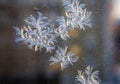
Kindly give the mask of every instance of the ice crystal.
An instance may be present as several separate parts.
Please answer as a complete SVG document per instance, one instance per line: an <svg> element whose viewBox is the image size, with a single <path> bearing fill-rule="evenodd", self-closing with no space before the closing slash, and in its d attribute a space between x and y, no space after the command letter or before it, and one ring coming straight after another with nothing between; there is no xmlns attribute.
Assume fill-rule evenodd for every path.
<svg viewBox="0 0 120 84"><path fill-rule="evenodd" d="M21 41L28 45L28 47L33 48L36 50L34 51L38 50L42 50L40 49L45 48L47 51L52 52L50 51L54 49L56 40L54 39L56 38L54 30L54 26L52 24L51 26L47 18L48 17L43 16L42 13L38 12L38 17L36 18L31 15L32 16L30 16L25 20L26 24L25 26L21 28L17 27L15 28L16 30L17 37L18 36L16 40L17 42Z"/></svg>
<svg viewBox="0 0 120 84"><path fill-rule="evenodd" d="M59 47L57 51L56 52L55 56L50 57L50 60L48 61L52 62L50 64L60 63L61 67L62 70L67 67L68 67L69 64L74 65L72 64L78 60L78 57L77 56L73 56L75 55L71 52L68 52L68 47L65 47L64 49L60 47Z"/></svg>
<svg viewBox="0 0 120 84"><path fill-rule="evenodd" d="M96 71L93 72L93 68L89 66L88 66L85 71L81 71L83 70L79 71L78 69L78 75L75 77L77 82L80 82L82 84L100 84L100 80L98 76L98 73L100 72Z"/></svg>
<svg viewBox="0 0 120 84"><path fill-rule="evenodd" d="M85 7L85 4L81 4L79 0L63 0L63 5L65 9L65 13L67 18L67 22L69 26L70 29L78 28L81 29L85 29L85 26L91 27L92 26L90 16L91 18L91 12L88 12Z"/></svg>
<svg viewBox="0 0 120 84"><path fill-rule="evenodd" d="M85 4L81 4L79 0L63 0L63 4L65 11L65 13L66 17L60 16L62 17L57 17L59 18L55 21L57 21L59 25L57 29L56 28L56 32L58 35L59 36L64 40L68 40L66 39L69 38L68 30L73 30L75 28L81 29L85 29L86 26L91 27L92 27L91 18L90 18L92 13L87 11L85 7Z"/></svg>

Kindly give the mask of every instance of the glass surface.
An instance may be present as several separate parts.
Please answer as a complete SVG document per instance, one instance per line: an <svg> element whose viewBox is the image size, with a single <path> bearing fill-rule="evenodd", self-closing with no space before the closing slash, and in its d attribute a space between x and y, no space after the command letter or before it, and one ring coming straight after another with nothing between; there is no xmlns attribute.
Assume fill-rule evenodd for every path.
<svg viewBox="0 0 120 84"><path fill-rule="evenodd" d="M14 27L18 26L21 27L25 25L24 21L28 16L32 15L37 17L37 13L38 11L42 12L44 16L48 17L55 25L57 25L56 20L58 16L65 16L65 10L62 4L62 0L0 0L0 84L11 84L9 83L18 84L78 84L75 80L76 75L78 70L82 70L84 71L86 67L90 65L91 66L95 68L92 70L98 70L99 72L99 78L101 79L101 83L99 84L120 84L120 28L120 1L118 0L80 0L80 3L84 3L86 8L87 8L87 11L92 11L92 16L91 18L93 26L90 28L86 26L85 30L81 29L82 30L76 29L68 31L68 33L70 37L68 40L64 41L60 39L57 39L58 43L55 44L58 45L63 46L68 45L69 49L68 50L73 52L75 55L79 57L78 61L64 69L65 70L61 70L60 63L55 64L51 66L49 64L49 58L55 54L55 50L51 53L46 52L46 50L34 51L33 49L29 49L26 45L23 44L23 42L16 42L15 40L17 37Z"/></svg>

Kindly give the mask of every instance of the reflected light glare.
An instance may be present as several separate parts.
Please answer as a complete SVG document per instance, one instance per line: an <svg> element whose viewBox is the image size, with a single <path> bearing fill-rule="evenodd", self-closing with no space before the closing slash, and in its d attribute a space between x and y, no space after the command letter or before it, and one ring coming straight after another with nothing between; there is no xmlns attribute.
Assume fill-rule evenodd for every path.
<svg viewBox="0 0 120 84"><path fill-rule="evenodd" d="M120 0L113 0L112 6L113 6L112 12L112 16L115 20L116 19L120 18Z"/></svg>
<svg viewBox="0 0 120 84"><path fill-rule="evenodd" d="M69 35L71 38L75 38L79 37L79 35L80 31L77 29L73 29L75 30L70 30L68 31Z"/></svg>
<svg viewBox="0 0 120 84"><path fill-rule="evenodd" d="M81 49L79 45L75 44L71 46L70 50L77 56L79 56L81 51Z"/></svg>

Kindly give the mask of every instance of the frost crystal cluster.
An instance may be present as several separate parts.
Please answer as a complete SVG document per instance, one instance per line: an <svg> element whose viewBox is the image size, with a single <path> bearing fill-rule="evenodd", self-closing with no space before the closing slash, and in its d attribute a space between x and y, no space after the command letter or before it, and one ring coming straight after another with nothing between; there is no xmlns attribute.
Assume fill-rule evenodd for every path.
<svg viewBox="0 0 120 84"><path fill-rule="evenodd" d="M56 20L58 23L58 27L54 28L54 24L51 24L51 22L49 22L48 18L42 15L42 13L38 12L38 17L36 18L32 16L32 15L28 17L25 21L26 25L21 28L17 27L14 29L16 29L16 33L18 37L17 37L16 41L19 42L23 42L29 46L27 47L33 48L36 50L34 51L41 50L44 48L47 50L45 51L51 52L55 47L56 38L60 37L61 39L66 40L68 39L66 38L69 38L68 30L75 29L73 28L85 29L85 26L91 27L91 22L90 15L91 17L91 12L87 12L85 8L84 9L85 5L83 4L79 4L81 3L77 0L63 0L63 5L65 9L65 13L66 17L61 16L60 18L59 16L57 20Z"/></svg>
<svg viewBox="0 0 120 84"><path fill-rule="evenodd" d="M57 46L58 48L55 52L57 53L49 59L51 65L54 64L59 63L61 67L62 70L67 67L69 66L67 65L73 65L73 63L77 61L79 57L74 55L72 52L68 52L68 47L62 48L55 45L57 42L57 38L61 38L62 40L66 40L70 37L68 33L68 30L74 30L75 28L82 29L83 29L84 31L85 27L90 27L92 26L90 16L91 18L91 12L88 12L85 7L85 4L81 4L79 0L63 0L63 4L65 11L65 17L63 16L58 17L56 21L57 21L58 25L55 25L50 22L47 17L43 16L41 12L38 12L38 16L37 18L33 16L32 15L28 17L25 21L25 25L23 27L19 28L20 27L15 27L17 37L16 40L18 42L22 42L28 46L30 48L34 49L35 51L39 50L46 49L47 52L52 52ZM78 71L78 75L76 77L76 81L80 82L82 84L99 84L98 71L93 72L93 67L92 69L89 65L84 72L82 71Z"/></svg>
<svg viewBox="0 0 120 84"><path fill-rule="evenodd" d="M75 77L77 82L80 82L80 84L100 84L100 80L98 76L98 71L94 71L93 73L93 68L89 66L88 66L85 71L79 71L78 69L78 75Z"/></svg>
<svg viewBox="0 0 120 84"><path fill-rule="evenodd" d="M57 51L56 49L56 53L55 56L50 57L50 60L48 60L52 63L50 64L60 63L61 67L62 70L68 66L69 64L74 65L72 64L78 60L78 56L73 56L75 55L71 52L68 52L68 47L66 47L63 49L59 47Z"/></svg>

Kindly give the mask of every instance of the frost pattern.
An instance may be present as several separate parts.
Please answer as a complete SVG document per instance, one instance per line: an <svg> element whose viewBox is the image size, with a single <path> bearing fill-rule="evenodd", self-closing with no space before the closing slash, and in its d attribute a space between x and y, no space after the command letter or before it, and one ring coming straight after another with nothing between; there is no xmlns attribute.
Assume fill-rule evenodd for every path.
<svg viewBox="0 0 120 84"><path fill-rule="evenodd" d="M21 41L28 45L28 47L36 49L35 50L35 51L40 50L43 48L44 48L48 51L51 52L51 49L52 51L55 47L55 44L56 40L55 40L56 38L54 30L54 26L52 25L50 25L50 24L47 17L43 16L42 13L38 12L38 17L36 18L32 16L32 15L28 17L25 21L26 25L24 27L20 28L19 27L15 27L16 33L18 37L16 40L17 42Z"/></svg>
<svg viewBox="0 0 120 84"><path fill-rule="evenodd" d="M50 61L49 59L50 63L51 61L50 65L57 63L60 63L61 67L62 70L67 67L68 67L69 64L74 65L72 64L78 60L78 56L73 56L75 55L71 52L68 52L68 47L65 47L64 49L60 47L59 47L57 51L56 52L55 56L50 57Z"/></svg>
<svg viewBox="0 0 120 84"><path fill-rule="evenodd" d="M42 13L38 12L38 17L36 18L33 16L32 15L28 17L25 21L25 23L26 25L21 28L17 27L15 27L17 36L18 36L16 40L18 42L23 42L28 45L28 47L35 49L35 51L39 50L43 50L41 49L45 48L47 52L52 52L52 51L55 47L55 43L57 42L56 38L60 37L61 39L66 40L69 38L68 30L75 29L73 28L85 29L85 26L91 27L92 26L90 16L91 18L91 12L88 12L85 8L85 4L80 4L79 0L63 0L63 4L65 11L65 13L66 17L60 16L62 17L58 17L56 21L58 22L58 26L55 28L54 29L54 24L51 24L48 19L48 18L42 15Z"/></svg>
<svg viewBox="0 0 120 84"><path fill-rule="evenodd" d="M75 77L77 82L80 82L80 84L100 84L100 80L98 76L99 71L94 71L93 73L93 68L89 66L88 66L85 71L81 71L83 70L79 71L78 69L78 75Z"/></svg>
<svg viewBox="0 0 120 84"><path fill-rule="evenodd" d="M41 50L44 48L45 48L47 52L51 52L54 48L55 50L55 44L57 41L55 40L59 37L64 40L68 40L66 39L69 38L68 30L74 30L74 28L82 29L85 30L85 27L92 27L91 19L90 19L92 12L88 12L86 8L85 9L85 4L81 4L79 0L63 0L63 4L65 11L65 18L64 16L58 17L56 21L58 22L58 26L55 28L53 24L50 23L47 17L43 16L41 12L38 12L38 17L36 18L33 16L32 15L28 17L25 21L25 23L26 25L20 28L19 27L15 27L17 37L16 40L18 42L22 42L28 45L29 48L34 48L35 51L40 50ZM60 63L61 67L62 70L70 65L70 64L73 65L73 63L77 61L79 57L74 55L72 52L68 52L68 47L63 48L59 47L58 46L58 50L56 50L56 52L55 56L50 57L50 61L49 59L51 65L56 63ZM98 71L94 71L93 73L93 68L89 66L88 66L85 71L79 71L78 69L78 75L75 77L77 82L79 82L82 84L100 84L100 80L98 76Z"/></svg>

